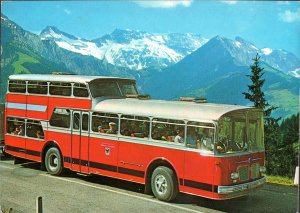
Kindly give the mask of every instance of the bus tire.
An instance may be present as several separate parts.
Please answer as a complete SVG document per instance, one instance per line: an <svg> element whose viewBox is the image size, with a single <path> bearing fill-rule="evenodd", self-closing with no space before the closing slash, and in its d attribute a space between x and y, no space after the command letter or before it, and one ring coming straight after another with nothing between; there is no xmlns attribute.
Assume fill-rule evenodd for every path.
<svg viewBox="0 0 300 213"><path fill-rule="evenodd" d="M156 168L152 174L151 181L151 185L152 191L155 197L162 201L166 201L167 202L173 200L177 195L179 190L178 189L178 185L177 181L176 176L173 170L169 168L164 166L161 166Z"/></svg>
<svg viewBox="0 0 300 213"><path fill-rule="evenodd" d="M45 163L46 170L47 170L49 174L54 175L58 175L62 174L63 170L62 158L60 152L56 147L51 147L53 148L48 149L46 153L44 161Z"/></svg>

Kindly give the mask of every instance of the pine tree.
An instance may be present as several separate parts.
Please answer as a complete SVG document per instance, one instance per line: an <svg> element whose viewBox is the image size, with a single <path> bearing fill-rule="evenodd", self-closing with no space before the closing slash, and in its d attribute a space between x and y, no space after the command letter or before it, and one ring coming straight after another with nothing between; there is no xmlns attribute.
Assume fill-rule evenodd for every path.
<svg viewBox="0 0 300 213"><path fill-rule="evenodd" d="M265 82L265 79L261 79L264 74L263 70L265 69L260 67L260 58L258 54L257 54L255 58L253 59L254 63L250 66L251 70L251 75L247 75L250 79L252 81L252 85L248 85L249 94L245 92L241 93L244 94L246 99L247 99L254 103L254 107L260 108L260 109L264 110L265 122L267 118L270 118L270 116L273 110L277 109L277 107L270 106L266 99L265 100L265 95L263 91L262 92L262 88ZM272 122L280 120L280 118L275 120L271 119L273 121L266 121L268 122Z"/></svg>

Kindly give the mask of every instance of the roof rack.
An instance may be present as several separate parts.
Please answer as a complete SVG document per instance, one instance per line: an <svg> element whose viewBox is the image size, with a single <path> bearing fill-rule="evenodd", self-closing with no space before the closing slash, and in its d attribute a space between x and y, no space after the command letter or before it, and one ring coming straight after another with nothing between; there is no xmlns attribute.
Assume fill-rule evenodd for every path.
<svg viewBox="0 0 300 213"><path fill-rule="evenodd" d="M134 98L142 100L147 100L151 99L151 96L147 94L127 94L126 97L129 98Z"/></svg>
<svg viewBox="0 0 300 213"><path fill-rule="evenodd" d="M65 72L51 72L52 75L77 75L75 73Z"/></svg>
<svg viewBox="0 0 300 213"><path fill-rule="evenodd" d="M201 96L201 98L189 97L180 97L179 101L191 102L200 103L207 103L207 99L206 98L202 98Z"/></svg>

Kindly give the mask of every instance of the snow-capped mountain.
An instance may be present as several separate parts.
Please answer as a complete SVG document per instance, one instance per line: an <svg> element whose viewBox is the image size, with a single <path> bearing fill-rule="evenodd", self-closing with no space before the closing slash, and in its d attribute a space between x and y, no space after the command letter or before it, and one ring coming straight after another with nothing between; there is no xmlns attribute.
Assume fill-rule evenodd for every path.
<svg viewBox="0 0 300 213"><path fill-rule="evenodd" d="M83 55L87 55L92 56L101 60L103 59L104 52L100 50L94 42L91 42L87 40L79 38L61 31L55 27L52 27L48 26L41 32L40 36L42 40L50 40L55 41L56 44L60 47L64 49L68 50L72 52L79 53Z"/></svg>
<svg viewBox="0 0 300 213"><path fill-rule="evenodd" d="M203 46L209 40L198 34L185 33L185 34L176 33L166 34L155 34L142 31L125 29L127 30L118 29L114 30L111 34L107 34L97 39L91 40L82 39L61 31L55 27L48 27L42 31L40 35L42 40L52 40L61 48L77 53L88 56L92 56L115 66L128 68L134 70L140 70L149 68L153 68L159 70L177 63L190 54ZM252 64L252 60L258 52L261 57L262 61L279 70L295 77L300 77L300 60L293 54L284 50L278 49L274 50L268 47L260 48L240 37L236 37L234 40L219 36L212 38L225 48L230 56L234 58L235 63L242 66L248 66ZM217 57L215 54L210 57Z"/></svg>
<svg viewBox="0 0 300 213"><path fill-rule="evenodd" d="M248 66L254 62L252 60L255 56L258 53L262 60L262 61L266 63L272 67L288 74L300 78L300 60L293 54L284 50L279 49L273 50L270 48L259 48L252 43L247 41L240 37L236 37L234 40L219 36L214 38L216 45L221 45L224 50L228 51L229 55L234 58L237 65Z"/></svg>
<svg viewBox="0 0 300 213"><path fill-rule="evenodd" d="M109 63L117 66L131 68L129 69L139 70L147 68L156 68L160 69L166 67L179 61L189 54L197 49L207 42L208 40L199 35L187 33L185 34L153 34L141 31L127 30L123 30L117 29L110 34L105 35L100 38L90 41L73 36L63 32L54 27L48 27L42 31L40 35L43 40L54 40L59 47L84 55L89 55L101 60L105 60Z"/></svg>

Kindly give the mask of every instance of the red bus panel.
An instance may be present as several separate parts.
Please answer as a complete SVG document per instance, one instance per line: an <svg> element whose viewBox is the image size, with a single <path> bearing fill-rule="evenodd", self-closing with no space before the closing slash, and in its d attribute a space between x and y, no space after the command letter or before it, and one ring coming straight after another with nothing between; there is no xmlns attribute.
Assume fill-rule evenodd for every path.
<svg viewBox="0 0 300 213"><path fill-rule="evenodd" d="M49 96L49 104L47 109L48 111L48 119L50 119L54 108L59 107L67 108L84 109L90 109L91 107L91 100L89 99L79 99L67 97L55 97Z"/></svg>
<svg viewBox="0 0 300 213"><path fill-rule="evenodd" d="M8 93L6 97L6 116L13 116L22 117L26 117L26 111L27 107L26 102L27 98L25 94L12 94Z"/></svg>
<svg viewBox="0 0 300 213"><path fill-rule="evenodd" d="M90 164L90 172L92 173L105 175L115 177L117 177L117 170L118 148L118 142L116 137L110 136L102 136L102 138L98 138L99 136L96 137L90 137L89 153L90 157L89 156Z"/></svg>
<svg viewBox="0 0 300 213"><path fill-rule="evenodd" d="M27 98L27 117L30 118L45 120L48 118L47 114L48 100L48 96L38 96L28 95Z"/></svg>

